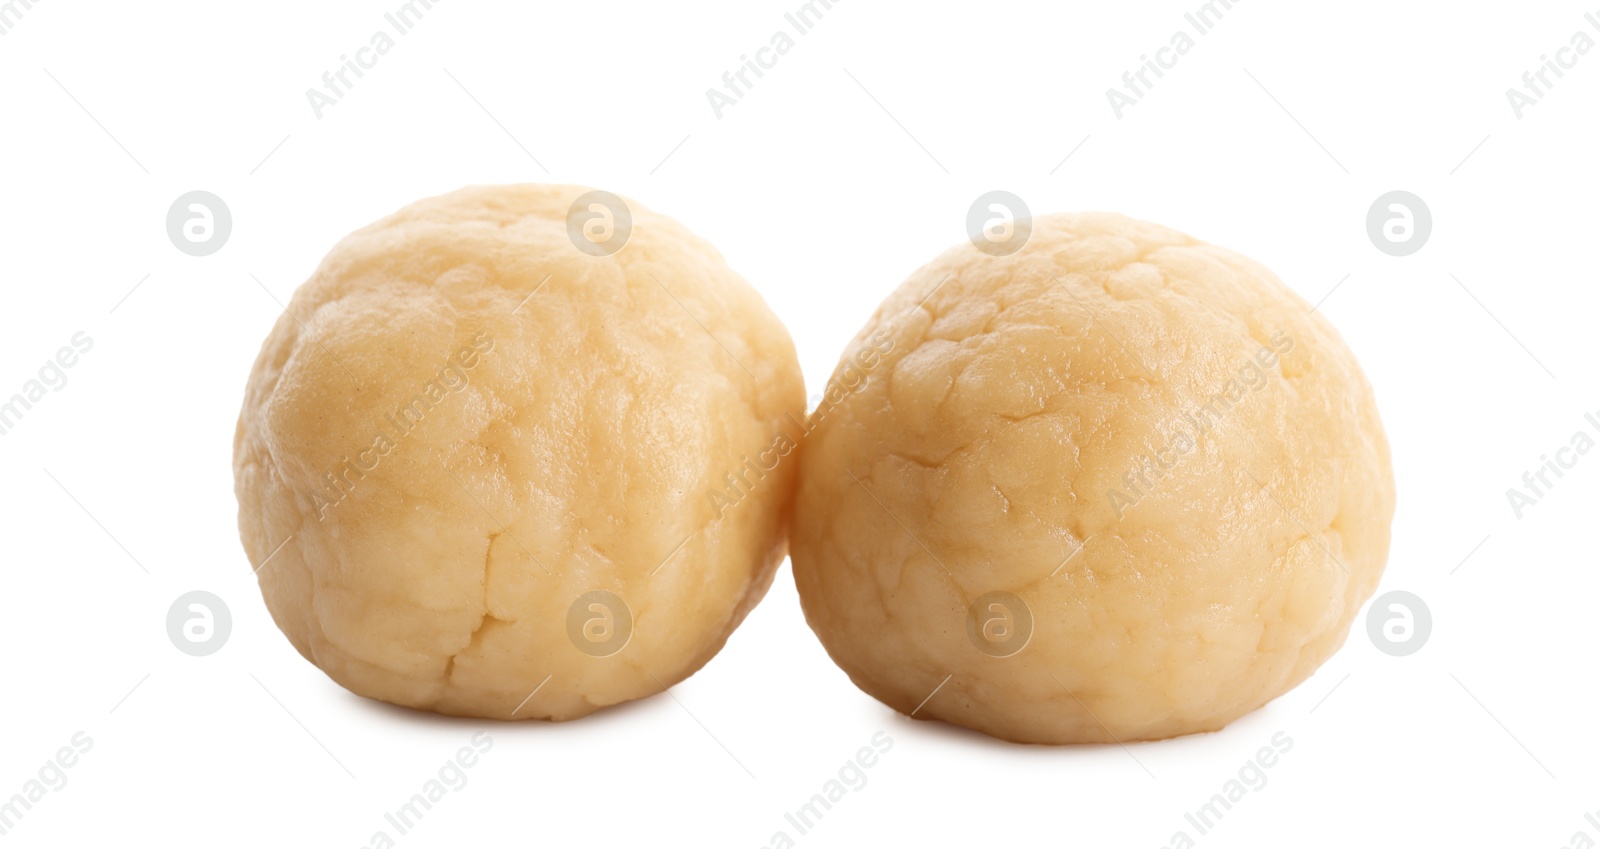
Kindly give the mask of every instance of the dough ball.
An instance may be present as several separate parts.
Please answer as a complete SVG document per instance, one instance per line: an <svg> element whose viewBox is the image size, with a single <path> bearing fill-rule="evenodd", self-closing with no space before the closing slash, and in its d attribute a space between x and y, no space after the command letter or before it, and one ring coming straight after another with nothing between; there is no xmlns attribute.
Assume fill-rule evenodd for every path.
<svg viewBox="0 0 1600 849"><path fill-rule="evenodd" d="M795 578L808 621L834 659L860 688L902 713L943 720L1020 743L1142 741L1220 728L1299 684L1341 645L1358 609L1374 590L1387 556L1394 495L1389 452L1370 387L1336 331L1265 268L1242 256L1159 226L1110 213L1039 217L1023 250L998 258L961 244L919 270L882 305L857 337L809 425L790 541Z"/></svg>
<svg viewBox="0 0 1600 849"><path fill-rule="evenodd" d="M346 688L367 697L442 713L483 717L568 719L664 690L705 665L765 592L784 553L783 519L796 465L792 460L752 473L745 465L806 402L790 335L756 292L706 243L672 220L610 195L570 186L474 187L419 202L343 239L295 294L254 363L236 433L234 466L242 538L273 619L301 654ZM750 481L730 494L730 472Z"/></svg>

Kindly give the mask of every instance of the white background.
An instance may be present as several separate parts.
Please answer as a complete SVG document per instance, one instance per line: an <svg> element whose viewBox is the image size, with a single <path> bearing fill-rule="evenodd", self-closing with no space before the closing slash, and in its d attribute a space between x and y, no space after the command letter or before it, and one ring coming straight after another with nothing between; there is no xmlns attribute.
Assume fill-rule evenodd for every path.
<svg viewBox="0 0 1600 849"><path fill-rule="evenodd" d="M69 377L1 438L0 800L18 791L79 730L95 745L0 841L22 845L362 846L473 732L487 728L495 746L400 844L765 846L781 828L803 846L976 845L1162 846L1277 731L1295 746L1199 846L1384 845L1567 846L1599 807L1594 527L1600 456L1586 457L1519 520L1505 494L1600 410L1595 344L1598 49L1517 119L1504 93L1581 29L1600 3L1240 3L1140 102L1116 118L1105 92L1172 36L1199 0L1130 4L841 2L719 120L705 92L781 29L798 2L538 4L443 0L319 121L304 93L381 28L397 0L252 4L38 0L0 39L0 270L0 397L16 392L78 330L95 340ZM806 629L786 565L767 598L707 668L664 695L566 724L453 721L355 698L300 658L269 620L237 538L230 447L245 379L260 342L291 293L339 237L411 201L469 183L571 181L615 191L677 218L718 246L791 328L813 393L878 301L919 265L962 238L968 204L992 188L1016 192L1037 212L1108 208L1169 225L1261 260L1338 326L1373 382L1391 443L1399 496L1390 561L1380 591L1412 590L1433 610L1432 640L1409 658L1380 654L1359 620L1346 646L1304 685L1218 734L1123 747L1023 747L900 716L856 690ZM195 588L221 595L235 617L231 642L206 659L176 652L164 630L168 605ZM193 188L221 195L235 218L230 242L210 258L184 256L165 235L167 206ZM1364 231L1368 205L1393 188L1421 195L1435 218L1431 241L1406 259L1380 254ZM895 742L869 776L804 837L785 820L880 730Z"/></svg>

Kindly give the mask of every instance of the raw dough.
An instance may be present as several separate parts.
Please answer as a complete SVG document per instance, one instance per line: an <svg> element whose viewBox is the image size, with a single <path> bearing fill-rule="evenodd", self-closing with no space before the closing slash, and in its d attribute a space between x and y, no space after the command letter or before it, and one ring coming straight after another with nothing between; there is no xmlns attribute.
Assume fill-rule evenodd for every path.
<svg viewBox="0 0 1600 849"><path fill-rule="evenodd" d="M1340 646L1359 607L1373 592L1386 559L1394 498L1389 452L1370 386L1333 327L1258 263L1172 230L1110 213L1034 218L1031 239L1019 253L995 258L963 243L913 274L877 311L849 350L885 333L895 344L866 382L826 412L804 445L791 545L795 577L808 621L835 660L863 690L903 713L955 723L1015 742L1058 743L1144 740L1218 729L1301 683Z"/></svg>
<svg viewBox="0 0 1600 849"><path fill-rule="evenodd" d="M803 384L790 336L754 290L707 244L674 221L631 202L632 231L623 249L606 256L576 249L567 211L587 189L568 186L474 187L414 204L342 240L298 291L266 340L249 380L234 444L241 535L275 622L299 651L341 685L363 696L459 716L567 719L664 690L706 664L765 591L783 554L783 515L796 464L788 458L731 497L727 477L772 441L787 414L804 414Z"/></svg>

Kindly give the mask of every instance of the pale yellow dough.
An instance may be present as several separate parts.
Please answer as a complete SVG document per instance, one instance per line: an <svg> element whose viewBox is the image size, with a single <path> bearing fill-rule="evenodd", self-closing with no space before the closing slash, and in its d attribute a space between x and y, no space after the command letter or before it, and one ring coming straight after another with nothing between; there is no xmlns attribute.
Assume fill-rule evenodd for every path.
<svg viewBox="0 0 1600 849"><path fill-rule="evenodd" d="M338 683L363 696L442 713L497 718L573 719L605 706L658 693L705 665L766 590L784 551L782 520L796 465L791 458L752 482L730 507L727 476L772 442L786 415L804 415L804 389L791 338L757 293L707 244L674 221L632 203L632 235L620 252L600 257L576 250L566 227L568 208L588 189L566 186L475 187L416 203L342 240L298 291L266 340L249 380L235 441L235 473L242 539L274 620L297 649ZM568 616L578 598L597 589L614 594L632 614L632 637L609 657L579 650Z"/></svg>
<svg viewBox="0 0 1600 849"><path fill-rule="evenodd" d="M1375 589L1387 555L1394 498L1389 451L1370 388L1352 354L1328 322L1255 261L1163 227L1109 213L1039 217L1022 252L995 258L963 243L917 271L882 305L849 349L854 352L884 334L894 345L858 388L821 410L803 447L791 547L796 583L810 625L855 684L898 711L955 723L1015 742L1061 743L1145 740L1218 729L1298 685L1342 644L1357 610ZM968 628L969 605L993 592L1014 593L1034 622L1025 645L1005 658L980 649ZM995 637L1024 623L1008 613L995 623Z"/></svg>

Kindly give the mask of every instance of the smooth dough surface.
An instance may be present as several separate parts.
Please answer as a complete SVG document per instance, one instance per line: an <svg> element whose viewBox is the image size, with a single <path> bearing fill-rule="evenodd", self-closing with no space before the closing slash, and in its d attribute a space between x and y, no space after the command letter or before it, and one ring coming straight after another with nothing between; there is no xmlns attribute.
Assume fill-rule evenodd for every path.
<svg viewBox="0 0 1600 849"><path fill-rule="evenodd" d="M1108 213L1035 217L1031 239L1019 253L995 258L963 243L914 273L875 313L850 350L887 335L894 345L856 390L815 414L804 446L790 545L795 577L808 621L835 660L863 690L899 711L958 724L1015 742L1058 743L1145 740L1218 729L1301 683L1342 644L1359 607L1373 593L1387 556L1394 497L1389 451L1369 384L1334 328L1262 265L1161 226ZM995 607L991 593L1011 593L1023 608ZM1032 617L1025 645L1012 643Z"/></svg>
<svg viewBox="0 0 1600 849"><path fill-rule="evenodd" d="M600 257L576 250L567 226L568 209L587 189L570 186L474 187L419 202L343 239L297 292L263 346L250 377L235 439L236 491L243 542L274 620L297 649L338 683L363 696L443 713L498 718L574 719L604 706L658 693L706 664L765 591L784 552L783 518L796 464L788 462L756 479L732 506L707 496L768 443L786 415L804 415L804 389L791 338L760 297L711 246L674 221L631 202L632 232L621 251ZM588 639L619 635L631 616L631 637L612 655L581 650L574 626ZM611 593L627 610L603 610L575 602L596 590Z"/></svg>

